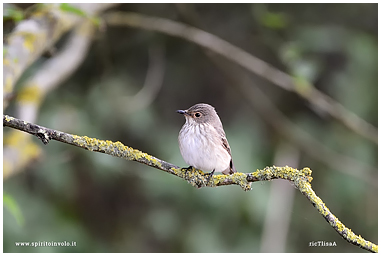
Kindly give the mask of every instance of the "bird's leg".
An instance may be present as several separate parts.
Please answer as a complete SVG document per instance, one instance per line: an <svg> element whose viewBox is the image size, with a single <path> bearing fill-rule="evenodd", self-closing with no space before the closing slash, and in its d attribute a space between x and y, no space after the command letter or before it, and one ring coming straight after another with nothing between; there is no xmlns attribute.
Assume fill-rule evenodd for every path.
<svg viewBox="0 0 381 256"><path fill-rule="evenodd" d="M207 184L208 184L211 178L212 178L215 171L215 169L212 169L214 170L210 173L208 178L207 179Z"/></svg>

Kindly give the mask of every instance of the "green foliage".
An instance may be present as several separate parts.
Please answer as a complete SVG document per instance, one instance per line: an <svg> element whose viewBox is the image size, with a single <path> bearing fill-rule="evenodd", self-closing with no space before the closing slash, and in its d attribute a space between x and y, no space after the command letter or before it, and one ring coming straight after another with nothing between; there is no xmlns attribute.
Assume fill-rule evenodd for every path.
<svg viewBox="0 0 381 256"><path fill-rule="evenodd" d="M264 26L269 28L272 29L282 29L288 26L288 21L287 16L281 13L275 13L267 12L261 17L261 21Z"/></svg>
<svg viewBox="0 0 381 256"><path fill-rule="evenodd" d="M4 193L3 194L3 203L5 207L12 215L16 220L19 225L22 226L24 225L25 221L22 213L17 202L16 201L11 195Z"/></svg>
<svg viewBox="0 0 381 256"><path fill-rule="evenodd" d="M79 16L83 17L87 17L87 14L85 12L78 8L68 3L61 3L60 5L60 9L63 11L78 15Z"/></svg>
<svg viewBox="0 0 381 256"><path fill-rule="evenodd" d="M12 4L4 4L3 17L3 21L12 20L16 22L20 22L21 21L25 18L24 13L24 11L18 7Z"/></svg>
<svg viewBox="0 0 381 256"><path fill-rule="evenodd" d="M88 18L94 25L99 26L101 21L99 17L93 17L86 14L85 12L78 8L68 3L61 3L59 7L62 11L63 11L77 15L81 17Z"/></svg>
<svg viewBox="0 0 381 256"><path fill-rule="evenodd" d="M264 4L255 4L257 5L252 5L252 9L254 17L263 26L271 30L280 30L284 29L288 27L290 23L290 20L287 14L283 12L271 11L269 10L268 5Z"/></svg>

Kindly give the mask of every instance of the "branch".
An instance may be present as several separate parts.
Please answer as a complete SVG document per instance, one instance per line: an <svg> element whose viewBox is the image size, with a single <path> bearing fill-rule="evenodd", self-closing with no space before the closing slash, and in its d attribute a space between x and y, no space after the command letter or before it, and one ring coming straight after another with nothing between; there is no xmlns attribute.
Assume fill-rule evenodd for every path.
<svg viewBox="0 0 381 256"><path fill-rule="evenodd" d="M60 10L60 4L45 4L36 10L29 19L21 21L16 27L14 31L7 37L4 47L3 62L3 97L4 101L3 106L7 106L9 95L12 93L15 83L28 66L34 62L40 55L50 47L66 32L72 28L78 23L86 18L79 15L66 11ZM116 4L91 4L73 3L72 5L85 13L89 16L94 15L105 9Z"/></svg>
<svg viewBox="0 0 381 256"><path fill-rule="evenodd" d="M242 95L249 103L262 117L275 130L285 138L300 148L311 157L325 164L333 169L355 178L366 182L374 187L378 186L377 180L373 177L372 173L378 173L375 167L338 152L326 146L318 139L299 127L283 114L279 109L258 86L254 86L252 79L244 70L233 67L234 63L229 63L221 61L220 57L214 54L209 49L204 49L204 53L221 72L220 73L230 80L229 85L240 91ZM198 21L199 19L194 9L192 9L190 4L177 4L178 9L185 18L190 21L193 26L201 27ZM358 170L362 170L360 173Z"/></svg>
<svg viewBox="0 0 381 256"><path fill-rule="evenodd" d="M70 36L63 47L51 58L43 63L37 72L27 79L19 91L14 103L16 108L17 116L21 119L31 122L35 122L39 112L39 108L48 93L57 87L78 68L86 55L95 30L95 26L90 20L84 20L71 32ZM21 170L33 160L39 156L41 151L40 146L35 144L27 134L18 132L14 129L4 142L3 150L4 162L4 177L15 173Z"/></svg>
<svg viewBox="0 0 381 256"><path fill-rule="evenodd" d="M366 250L373 252L378 252L378 246L370 242L355 234L337 219L329 210L321 199L316 195L311 186L312 176L312 171L308 168L299 170L289 167L269 167L250 173L235 173L231 175L214 175L211 180L211 183L207 183L209 174L193 168L189 170L186 168L182 168L152 156L140 151L124 145L120 142L105 141L85 136L78 136L47 128L15 118L7 115L3 115L3 125L29 133L38 137L46 145L52 139L92 151L104 153L113 156L145 164L184 179L193 186L198 188L205 187L214 187L233 184L238 185L246 191L251 190L251 182L262 181L267 181L275 179L284 179L290 181L312 204L326 220L345 240Z"/></svg>
<svg viewBox="0 0 381 256"><path fill-rule="evenodd" d="M225 41L214 35L204 31L181 23L158 17L152 17L135 13L119 12L105 13L105 21L112 25L122 25L140 28L159 32L182 38L197 44L220 55L282 88L288 91L293 91L323 112L327 113L340 121L350 129L360 135L377 144L378 142L378 136L377 129L372 125L353 113L349 111L342 105L327 95L319 91L308 81L293 77L279 70L262 60Z"/></svg>
<svg viewBox="0 0 381 256"><path fill-rule="evenodd" d="M125 112L132 113L140 109L148 107L154 100L157 96L163 84L164 73L165 69L165 62L164 49L160 44L156 44L149 49L149 64L144 84L142 88L133 96L126 96L120 98L123 108Z"/></svg>

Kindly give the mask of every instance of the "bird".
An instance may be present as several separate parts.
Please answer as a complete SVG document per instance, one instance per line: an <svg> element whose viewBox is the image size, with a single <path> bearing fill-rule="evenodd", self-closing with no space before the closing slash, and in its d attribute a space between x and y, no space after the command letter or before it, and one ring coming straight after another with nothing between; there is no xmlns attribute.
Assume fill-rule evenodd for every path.
<svg viewBox="0 0 381 256"><path fill-rule="evenodd" d="M183 115L186 120L179 133L178 141L181 154L185 162L190 165L187 169L193 167L210 173L207 183L216 171L228 175L237 172L232 159L231 149L225 134L222 123L214 107L208 104L200 103L192 106L186 110L177 110L176 112Z"/></svg>

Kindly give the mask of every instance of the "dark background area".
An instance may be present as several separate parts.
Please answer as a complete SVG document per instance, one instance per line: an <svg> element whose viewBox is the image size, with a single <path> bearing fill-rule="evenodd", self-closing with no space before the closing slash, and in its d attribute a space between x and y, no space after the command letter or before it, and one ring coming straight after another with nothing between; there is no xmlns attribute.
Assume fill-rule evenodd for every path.
<svg viewBox="0 0 381 256"><path fill-rule="evenodd" d="M187 167L178 150L177 136L185 119L176 113L176 109L185 109L196 103L209 103L215 107L224 125L237 170L246 173L276 164L275 159L281 145L290 145L295 153L287 156L283 163L296 168L311 167L313 179L312 187L327 206L347 227L357 234L374 243L378 242L377 145L353 132L335 119L313 107L298 95L283 89L221 57L206 51L193 43L164 34L134 28L107 26L105 30L98 31L85 60L71 77L47 96L40 109L37 124L69 133L117 141L179 166ZM52 141L46 146L41 145L44 157L30 164L23 172L4 180L3 190L16 201L25 220L21 226L12 214L4 208L3 222L4 252L261 252L265 218L270 214L268 204L271 187L280 184L275 182L255 182L251 192L244 192L237 186L195 189L181 179L150 167ZM223 39L295 77L302 77L372 125L377 126L377 55L378 19L377 4L122 4L112 9L134 12L171 19L198 27ZM295 191L293 202L286 207L290 213L285 252L365 252L341 238L299 191ZM143 86L152 53L155 49L164 55L164 79L152 102L146 107L134 109L131 103L134 96ZM283 124L274 111L265 107L270 103L287 120L303 130L327 148L373 168L350 170L349 163L338 163L333 154L325 161L321 160L322 151L306 142L298 143L283 132ZM16 241L66 241L77 241L77 247L14 247ZM336 241L336 247L310 247L310 241ZM244 89L239 83L246 83L264 94L255 94ZM37 70L48 57L44 56L27 71ZM65 37L57 45L57 50L65 43ZM277 208L280 217L287 209ZM12 115L12 105L4 113ZM292 136L298 137L300 133L295 129ZM4 138L10 129L4 128ZM21 81L16 88L22 87Z"/></svg>

